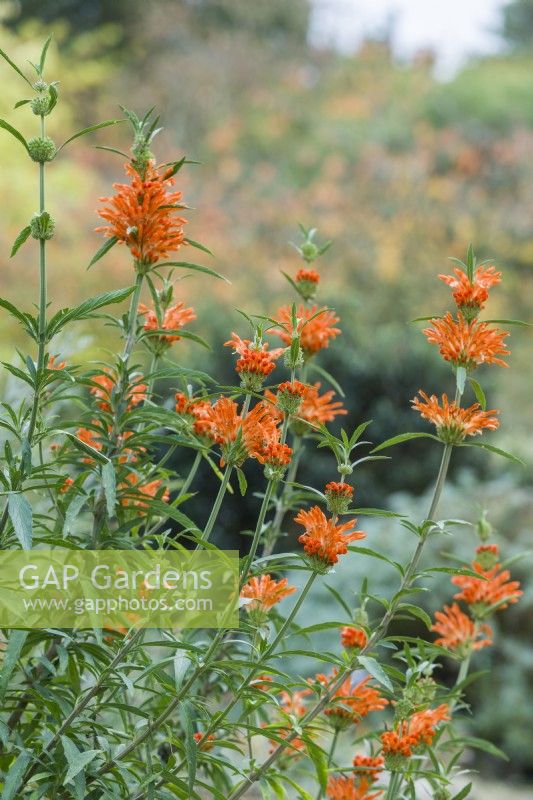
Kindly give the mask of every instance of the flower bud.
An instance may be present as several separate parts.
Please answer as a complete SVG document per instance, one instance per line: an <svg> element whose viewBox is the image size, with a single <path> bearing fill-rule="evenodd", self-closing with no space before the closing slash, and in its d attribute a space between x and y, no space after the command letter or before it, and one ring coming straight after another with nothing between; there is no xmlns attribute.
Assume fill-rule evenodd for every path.
<svg viewBox="0 0 533 800"><path fill-rule="evenodd" d="M43 116L47 115L50 111L50 101L51 99L48 93L42 93L32 99L30 105L32 110L35 115L39 116Z"/></svg>
<svg viewBox="0 0 533 800"><path fill-rule="evenodd" d="M340 514L346 512L350 505L353 495L353 489L349 484L334 482L332 481L326 485L325 492L328 510L333 514Z"/></svg>
<svg viewBox="0 0 533 800"><path fill-rule="evenodd" d="M55 228L55 222L48 212L45 211L39 214L34 214L30 222L31 235L34 239L41 240L48 240L53 237Z"/></svg>
<svg viewBox="0 0 533 800"><path fill-rule="evenodd" d="M499 550L498 546L493 544L494 545L482 545L476 549L476 561L484 571L491 570L499 561Z"/></svg>
<svg viewBox="0 0 533 800"><path fill-rule="evenodd" d="M290 416L296 414L301 404L303 396L305 392L305 385L298 381L288 382L289 381L279 384L277 398L277 405L284 413Z"/></svg>
<svg viewBox="0 0 533 800"><path fill-rule="evenodd" d="M311 262L317 258L319 254L319 251L317 247L314 243L310 241L306 241L301 247L301 254L305 261Z"/></svg>
<svg viewBox="0 0 533 800"><path fill-rule="evenodd" d="M315 270L310 270L300 269L296 275L295 281L298 292L304 300L311 300L316 294L320 278L319 273Z"/></svg>
<svg viewBox="0 0 533 800"><path fill-rule="evenodd" d="M56 147L53 141L50 137L44 136L46 137L34 137L27 141L29 154L33 161L40 163L44 163L53 160L57 152Z"/></svg>
<svg viewBox="0 0 533 800"><path fill-rule="evenodd" d="M484 542L488 540L492 536L493 530L492 526L486 517L486 511L483 511L482 515L481 515L476 524L476 528L479 539Z"/></svg>
<svg viewBox="0 0 533 800"><path fill-rule="evenodd" d="M293 339L291 346L286 349L284 353L284 363L287 368L291 370L298 368L304 363L304 358L303 351L299 344L299 340Z"/></svg>
<svg viewBox="0 0 533 800"><path fill-rule="evenodd" d="M337 469L338 473L345 476L347 475L351 475L353 472L353 468L350 464L346 463L342 464L340 464Z"/></svg>

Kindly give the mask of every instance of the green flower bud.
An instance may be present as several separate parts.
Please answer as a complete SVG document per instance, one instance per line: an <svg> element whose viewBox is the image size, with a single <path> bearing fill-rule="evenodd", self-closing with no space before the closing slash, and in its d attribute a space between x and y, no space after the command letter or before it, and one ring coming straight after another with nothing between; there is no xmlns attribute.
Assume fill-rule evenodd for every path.
<svg viewBox="0 0 533 800"><path fill-rule="evenodd" d="M40 214L34 214L30 222L31 235L34 239L41 240L48 240L53 237L55 228L55 222L48 212L45 211Z"/></svg>
<svg viewBox="0 0 533 800"><path fill-rule="evenodd" d="M44 136L46 137L33 137L28 142L28 151L33 161L40 163L44 163L53 160L57 152L56 147L53 141L50 137Z"/></svg>
<svg viewBox="0 0 533 800"><path fill-rule="evenodd" d="M342 475L351 475L353 472L353 468L350 464L346 463L338 466L337 471Z"/></svg>
<svg viewBox="0 0 533 800"><path fill-rule="evenodd" d="M492 526L486 517L486 511L483 511L482 515L481 515L476 524L477 533L481 541L488 541L491 537L493 533L493 529Z"/></svg>
<svg viewBox="0 0 533 800"><path fill-rule="evenodd" d="M301 247L301 254L305 261L310 262L316 259L319 254L319 251L316 245L311 242L305 242Z"/></svg>
<svg viewBox="0 0 533 800"><path fill-rule="evenodd" d="M44 116L48 114L50 110L50 96L43 93L32 99L30 105L32 110L35 115L40 116Z"/></svg>
<svg viewBox="0 0 533 800"><path fill-rule="evenodd" d="M41 93L48 89L48 84L41 78L33 84L33 88L37 91Z"/></svg>

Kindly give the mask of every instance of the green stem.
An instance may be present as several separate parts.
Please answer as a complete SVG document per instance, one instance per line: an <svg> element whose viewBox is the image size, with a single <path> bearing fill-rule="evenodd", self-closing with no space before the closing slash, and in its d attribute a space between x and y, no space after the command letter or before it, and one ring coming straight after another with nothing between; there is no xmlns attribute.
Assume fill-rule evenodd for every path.
<svg viewBox="0 0 533 800"><path fill-rule="evenodd" d="M269 507L271 498L276 485L277 481L269 479L265 492L258 517L253 539L249 553L244 560L241 574L240 585L241 589L246 581L249 570L255 556L263 530L265 518Z"/></svg>
<svg viewBox="0 0 533 800"><path fill-rule="evenodd" d="M198 543L196 549L203 549L203 542L208 541L211 533L216 522L229 482L233 468L232 465L228 464L225 469L221 483L209 517L202 535L202 541Z"/></svg>
<svg viewBox="0 0 533 800"><path fill-rule="evenodd" d="M335 728L332 738L329 753L328 752L327 767L330 768L333 764L333 760L339 734L339 729ZM324 794L324 790L321 786L317 795L316 800L322 800Z"/></svg>
<svg viewBox="0 0 533 800"><path fill-rule="evenodd" d="M302 437L296 435L293 442L293 452L291 461L283 489L280 496L277 501L277 507L263 551L263 557L270 556L274 550L288 505L288 501L292 492L292 487L289 485L294 482L303 451L302 442Z"/></svg>
<svg viewBox="0 0 533 800"><path fill-rule="evenodd" d="M190 487L195 477L201 463L202 459L202 452L198 450L188 475L179 491L178 499L185 495Z"/></svg>
<svg viewBox="0 0 533 800"><path fill-rule="evenodd" d="M387 791L385 798L385 800L399 800L400 795L399 797L398 793L401 787L402 782L403 778L402 774L398 772L392 772Z"/></svg>

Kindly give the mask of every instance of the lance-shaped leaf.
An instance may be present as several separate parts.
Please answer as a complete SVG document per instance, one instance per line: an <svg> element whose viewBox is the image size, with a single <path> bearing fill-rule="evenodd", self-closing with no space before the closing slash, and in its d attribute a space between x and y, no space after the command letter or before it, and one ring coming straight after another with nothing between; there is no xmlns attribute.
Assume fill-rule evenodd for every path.
<svg viewBox="0 0 533 800"><path fill-rule="evenodd" d="M20 231L13 244L11 251L11 257L13 257L19 249L26 241L30 235L31 231L31 226L26 226Z"/></svg>
<svg viewBox="0 0 533 800"><path fill-rule="evenodd" d="M68 144L78 138L82 136L97 130L114 125L119 124L124 122L126 120L120 119L112 119L114 120L109 120L89 126L81 130L74 134L70 137L58 148L58 152L64 148Z"/></svg>
<svg viewBox="0 0 533 800"><path fill-rule="evenodd" d="M4 120L0 118L0 128L4 129L13 135L24 147L28 152L28 146L26 140L22 134L16 129Z"/></svg>
<svg viewBox="0 0 533 800"><path fill-rule="evenodd" d="M214 270L206 266L184 261L172 261L170 262L165 262L157 265L157 268L166 267L173 267L187 269L204 273L225 281L227 283L231 283L226 277Z"/></svg>
<svg viewBox="0 0 533 800"><path fill-rule="evenodd" d="M106 254L110 251L119 240L117 236L112 236L106 240L93 256L87 268L88 269L92 266L98 261Z"/></svg>
<svg viewBox="0 0 533 800"><path fill-rule="evenodd" d="M4 784L1 800L13 800L17 795L18 790L31 758L30 752L23 750L9 767Z"/></svg>
<svg viewBox="0 0 533 800"><path fill-rule="evenodd" d="M65 435L69 440L77 449L86 454L101 464L107 464L109 460L106 456L80 439L71 432L62 430L56 430L55 432Z"/></svg>
<svg viewBox="0 0 533 800"><path fill-rule="evenodd" d="M9 57L4 51L0 49L0 56L4 58L6 62L10 65L29 86L33 89L33 86L31 82L23 73L20 69Z"/></svg>
<svg viewBox="0 0 533 800"><path fill-rule="evenodd" d="M50 320L47 327L47 339L49 340L61 330L68 322L82 320L88 317L95 311L105 306L122 302L134 291L134 286L100 294L83 302L78 306L72 309L66 308L61 310L55 315Z"/></svg>
<svg viewBox="0 0 533 800"><path fill-rule="evenodd" d="M22 493L10 492L8 496L8 512L16 535L23 549L27 550L31 549L32 543L32 509L30 503Z"/></svg>
<svg viewBox="0 0 533 800"><path fill-rule="evenodd" d="M524 466L525 462L518 457L507 451L489 444L482 442L466 442L461 445L463 447L475 447L480 448L501 456L513 462Z"/></svg>
<svg viewBox="0 0 533 800"><path fill-rule="evenodd" d="M384 441L373 449L370 453L374 453L392 446L417 438L430 438L440 442L440 439L435 435L423 432L407 432L409 433L400 434Z"/></svg>
<svg viewBox="0 0 533 800"><path fill-rule="evenodd" d="M112 462L108 461L102 468L102 480L105 496L108 516L111 518L115 515L116 497L116 479L114 466Z"/></svg>
<svg viewBox="0 0 533 800"><path fill-rule="evenodd" d="M12 674L15 668L21 652L29 632L24 630L12 630L9 636L9 640L4 655L0 677L0 702L3 700Z"/></svg>

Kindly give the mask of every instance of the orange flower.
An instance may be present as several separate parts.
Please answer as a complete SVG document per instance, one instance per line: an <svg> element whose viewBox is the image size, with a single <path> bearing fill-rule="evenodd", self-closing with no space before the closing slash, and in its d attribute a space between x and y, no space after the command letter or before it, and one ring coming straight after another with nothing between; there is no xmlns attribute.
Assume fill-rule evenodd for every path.
<svg viewBox="0 0 533 800"><path fill-rule="evenodd" d="M259 577L255 576L250 578L246 584L242 588L240 596L251 601L244 606L248 612L255 610L267 611L283 599L283 598L292 594L296 591L296 587L289 587L287 578L275 581L269 574L264 574Z"/></svg>
<svg viewBox="0 0 533 800"><path fill-rule="evenodd" d="M91 429L81 427L75 432L78 439L96 450L101 451L103 447L102 442L97 438L97 434ZM93 463L93 459L89 457L83 458L83 463L89 464Z"/></svg>
<svg viewBox="0 0 533 800"><path fill-rule="evenodd" d="M291 693L284 690L280 695L280 709L286 714L298 717L303 717L306 711L306 708L303 699L311 694L311 689L304 689L302 690L296 690Z"/></svg>
<svg viewBox="0 0 533 800"><path fill-rule="evenodd" d="M215 736L213 734L209 734L206 738L204 733L199 732L195 732L193 736L194 740L199 747L202 751L206 752L212 749L214 745L215 740Z"/></svg>
<svg viewBox="0 0 533 800"><path fill-rule="evenodd" d="M298 413L298 417L307 422L313 425L322 424L333 421L337 415L344 415L348 413L342 406L341 402L331 400L335 395L334 391L330 390L321 395L319 393L322 384L318 382L313 385L306 386Z"/></svg>
<svg viewBox="0 0 533 800"><path fill-rule="evenodd" d="M520 589L520 583L516 581L510 581L510 571L502 568L498 562L491 569L486 569L477 561L473 561L471 565L472 570L479 574L480 578L462 575L456 575L452 577L452 583L460 588L461 592L454 595L454 599L464 601L470 606L474 616L479 617L484 616L488 610L502 610L510 604L516 603L523 593Z"/></svg>
<svg viewBox="0 0 533 800"><path fill-rule="evenodd" d="M462 408L454 402L450 402L446 394L442 394L442 407L435 395L428 396L424 391L418 390L422 400L415 397L411 402L413 406L421 415L424 419L428 420L436 426L438 434L442 441L453 444L463 441L466 436L481 434L484 429L493 430L499 428L499 421L492 415L500 413L496 410L483 411L478 402L467 408Z"/></svg>
<svg viewBox="0 0 533 800"><path fill-rule="evenodd" d="M61 370L66 367L66 363L67 362L63 361L56 363L56 356L51 355L48 361L47 368L50 370Z"/></svg>
<svg viewBox="0 0 533 800"><path fill-rule="evenodd" d="M451 607L446 605L443 610L435 613L435 624L430 629L441 635L435 640L436 644L457 652L462 655L466 655L473 650L478 650L492 644L492 630L487 624L477 625L454 603Z"/></svg>
<svg viewBox="0 0 533 800"><path fill-rule="evenodd" d="M299 306L297 313L298 320L297 327L297 332L300 336L300 345L306 356L310 356L319 351L329 346L329 341L341 333L340 329L333 326L340 321L334 312L326 308L320 309L315 305L310 308ZM275 331L286 345L290 345L294 331L292 325L292 306L286 306L279 309L276 319L283 327Z"/></svg>
<svg viewBox="0 0 533 800"><path fill-rule="evenodd" d="M103 232L107 238L115 237L128 246L136 262L136 266L146 269L180 248L184 241L183 227L187 220L175 215L182 197L181 192L168 191L175 182L173 178L167 177L168 171L162 173L151 163L147 168L144 180L129 163L125 165L126 174L130 177L130 184L113 184L116 191L114 196L101 198L101 202L108 204L96 212L110 224L96 228L96 232Z"/></svg>
<svg viewBox="0 0 533 800"><path fill-rule="evenodd" d="M386 731L381 736L383 752L386 756L397 756L408 758L413 754L413 750L424 744L430 745L435 735L437 723L450 719L448 704L443 704L434 709L428 709L414 713L409 720L401 721L393 731Z"/></svg>
<svg viewBox="0 0 533 800"><path fill-rule="evenodd" d="M295 279L298 284L303 281L318 284L320 280L320 276L317 270L311 269L299 269L296 275Z"/></svg>
<svg viewBox="0 0 533 800"><path fill-rule="evenodd" d="M372 783L378 780L379 773L383 770L384 760L382 757L374 757L357 754L353 760L353 766L357 768L357 772L354 777L357 779L358 776L367 780Z"/></svg>
<svg viewBox="0 0 533 800"><path fill-rule="evenodd" d="M437 345L441 354L446 361L450 361L456 366L461 366L470 369L484 363L508 366L498 355L510 355L503 341L509 334L496 328L491 328L488 323L473 321L468 322L460 312L456 321L448 311L443 318L435 318L431 320L432 328L428 328L423 331L429 342Z"/></svg>
<svg viewBox="0 0 533 800"><path fill-rule="evenodd" d="M344 648L363 648L367 643L367 635L363 629L352 626L344 626L341 630L341 643Z"/></svg>
<svg viewBox="0 0 533 800"><path fill-rule="evenodd" d="M188 323L196 319L196 313L192 307L186 308L181 301L171 307L167 308L164 314L163 319L160 325L155 311L140 303L138 309L138 313L145 316L144 330L148 332L159 330L178 331ZM169 345L174 342L180 340L181 337L175 333L171 334L162 334L157 337L161 343Z"/></svg>
<svg viewBox="0 0 533 800"><path fill-rule="evenodd" d="M275 369L275 361L284 353L284 348L278 348L268 352L269 344L265 342L257 343L247 339L242 339L233 331L230 341L225 342L225 346L233 347L233 352L240 356L236 364L236 371L242 376L243 384L252 390L259 391L265 378Z"/></svg>
<svg viewBox="0 0 533 800"><path fill-rule="evenodd" d="M59 490L59 492L63 494L67 492L72 485L73 485L74 481L71 477L66 477L63 482Z"/></svg>
<svg viewBox="0 0 533 800"><path fill-rule="evenodd" d="M337 526L332 520L327 518L317 505L306 511L301 509L294 519L297 524L302 525L305 529L305 533L300 536L298 540L304 547L305 552L311 557L313 563L317 569L323 570L338 562L338 556L347 553L347 545L354 540L365 538L365 534L360 531L354 531L357 520L353 519Z"/></svg>
<svg viewBox="0 0 533 800"><path fill-rule="evenodd" d="M501 272L496 272L493 266L485 267L481 266L475 270L473 281L469 280L466 272L458 267L454 268L454 275L446 275L440 274L439 278L447 284L452 290L453 297L459 309L467 319L475 317L484 306L489 296L489 289L501 282Z"/></svg>
<svg viewBox="0 0 533 800"><path fill-rule="evenodd" d="M350 674L336 691L331 699L330 703L324 712L330 719L334 726L343 726L347 723L357 723L373 711L380 711L388 704L388 700L382 696L376 688L366 684L372 679L369 675L355 685ZM336 680L338 672L336 667L329 676L322 674L316 676L316 681L327 688Z"/></svg>
<svg viewBox="0 0 533 800"><path fill-rule="evenodd" d="M126 477L126 482L120 485L119 489L129 490L131 493L121 499L121 505L126 507L131 506L141 509L145 509L149 506L143 497L157 499L163 502L168 502L170 494L167 487L161 493L161 488L163 485L163 481L157 479L145 484L139 484L139 478L135 473L131 473Z"/></svg>
<svg viewBox="0 0 533 800"><path fill-rule="evenodd" d="M374 800L382 795L382 791L368 793L371 787L371 783L364 779L357 781L356 776L343 777L330 777L327 786L327 797L331 800Z"/></svg>
<svg viewBox="0 0 533 800"><path fill-rule="evenodd" d="M117 378L109 369L105 369L104 372L91 378L93 385L89 392L99 400L98 407L104 411L110 412L112 409L113 394L115 390L117 382ZM146 385L137 381L127 387L126 400L126 410L130 410L134 407L142 402L146 399Z"/></svg>
<svg viewBox="0 0 533 800"><path fill-rule="evenodd" d="M193 423L193 429L199 436L205 433L202 426L203 422L209 421L211 410L211 404L202 398L191 398L181 392L175 393L175 408L176 412L190 419Z"/></svg>
<svg viewBox="0 0 533 800"><path fill-rule="evenodd" d="M300 717L304 716L306 709L302 699L310 694L310 690L305 689L290 693L286 691L281 691L279 709L285 715ZM283 755L289 759L300 756L305 749L305 742L299 737L295 737L291 741L287 749ZM275 732L279 738L284 739L293 731L293 724L275 728ZM271 754L277 748L278 743L275 739L270 749Z"/></svg>
<svg viewBox="0 0 533 800"><path fill-rule="evenodd" d="M229 398L221 397L214 405L205 410L205 417L197 419L196 430L221 446L223 458L222 463L229 461L238 465L248 457L256 458L262 464L268 463L268 458L285 459L289 456L287 450L273 449L271 445L279 444L281 433L278 427L278 418L273 412L269 404L263 402L259 403L243 418L238 412L237 404Z"/></svg>

